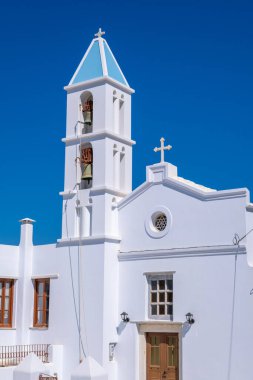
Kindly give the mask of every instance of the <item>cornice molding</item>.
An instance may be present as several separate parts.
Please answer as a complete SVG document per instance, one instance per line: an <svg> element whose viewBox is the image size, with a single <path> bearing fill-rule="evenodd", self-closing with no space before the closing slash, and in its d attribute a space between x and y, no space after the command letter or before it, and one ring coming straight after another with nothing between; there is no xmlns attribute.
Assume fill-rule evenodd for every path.
<svg viewBox="0 0 253 380"><path fill-rule="evenodd" d="M64 89L65 90L69 93L70 93L83 90L88 88L95 87L106 84L109 84L129 94L131 94L135 93L135 90L115 80L108 76L104 76L102 77L101 77L86 81L77 84L69 85L65 86Z"/></svg>
<svg viewBox="0 0 253 380"><path fill-rule="evenodd" d="M146 321L131 321L129 322L136 325L140 333L153 332L180 332L184 326L186 322L177 322L162 320L150 320Z"/></svg>
<svg viewBox="0 0 253 380"><path fill-rule="evenodd" d="M19 276L15 275L1 275L0 273L0 277L1 279L12 280L18 280L19 278Z"/></svg>
<svg viewBox="0 0 253 380"><path fill-rule="evenodd" d="M238 247L234 245L221 245L217 246L205 246L195 247L179 248L163 249L151 250L147 250L125 251L127 252L120 251L118 255L118 261L129 261L159 259L163 259L179 257L197 257L206 256L229 255L241 254L240 255L246 254L246 248L244 245Z"/></svg>
<svg viewBox="0 0 253 380"><path fill-rule="evenodd" d="M155 184L151 182L144 182L144 183L134 190L133 191L133 192L128 195L122 200L118 203L118 208L119 210L123 208L128 204L145 192L148 189Z"/></svg>
<svg viewBox="0 0 253 380"><path fill-rule="evenodd" d="M128 193L123 192L118 190L111 187L103 186L99 187L95 187L88 189L82 189L78 191L80 192L84 190L89 191L89 196L92 196L103 195L107 193L115 196L123 198L123 197L127 196ZM63 197L65 199L70 199L74 197L77 193L77 190L65 190L67 191L63 191L59 192L59 195Z"/></svg>
<svg viewBox="0 0 253 380"><path fill-rule="evenodd" d="M131 146L136 144L135 140L129 139L127 138L115 133L104 130L102 131L96 132L67 137L61 139L61 141L65 143L66 145L70 145L78 143L86 143L107 138L110 138L114 140L125 144Z"/></svg>
<svg viewBox="0 0 253 380"><path fill-rule="evenodd" d="M63 197L65 199L70 199L74 197L77 193L77 190L65 190L67 191L63 191L59 192L59 195Z"/></svg>
<svg viewBox="0 0 253 380"><path fill-rule="evenodd" d="M58 279L60 275L57 273L53 274L46 274L32 275L31 278L32 280L41 279Z"/></svg>
<svg viewBox="0 0 253 380"><path fill-rule="evenodd" d="M101 187L95 187L90 189L90 196L102 195L106 193L119 197L123 198L123 197L127 196L128 193L125 193L113 188L105 186Z"/></svg>
<svg viewBox="0 0 253 380"><path fill-rule="evenodd" d="M200 189L195 188L185 183L180 182L175 179L171 178L166 178L163 182L164 185L183 193L204 201L209 201L226 199L235 198L247 197L248 195L248 189L244 188L234 189L229 190L209 191L204 191Z"/></svg>
<svg viewBox="0 0 253 380"><path fill-rule="evenodd" d="M167 320L132 320L129 322L133 324L144 325L157 325L162 326L160 325L172 326L176 326L180 327L186 322L179 322Z"/></svg>
<svg viewBox="0 0 253 380"><path fill-rule="evenodd" d="M211 201L228 199L237 198L248 198L249 194L248 189L244 188L240 189L225 190L217 191L205 191L195 188L184 183L180 182L175 179L167 178L162 181L156 182L145 182L122 200L118 203L118 208L121 209L129 203L138 197L152 186L163 185L172 189L198 199L202 201Z"/></svg>
<svg viewBox="0 0 253 380"><path fill-rule="evenodd" d="M115 243L120 243L121 239L119 236L102 235L100 236L95 236L78 238L74 237L73 238L59 239L57 241L57 247L68 246L90 245L97 244L101 244L106 242Z"/></svg>

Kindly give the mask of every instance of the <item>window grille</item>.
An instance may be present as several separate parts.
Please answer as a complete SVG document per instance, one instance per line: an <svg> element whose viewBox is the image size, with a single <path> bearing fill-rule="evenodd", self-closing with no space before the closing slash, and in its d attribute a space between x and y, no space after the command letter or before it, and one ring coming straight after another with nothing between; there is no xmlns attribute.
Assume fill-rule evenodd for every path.
<svg viewBox="0 0 253 380"><path fill-rule="evenodd" d="M156 319L166 319L173 320L173 274L161 276L151 276L149 279L149 317Z"/></svg>
<svg viewBox="0 0 253 380"><path fill-rule="evenodd" d="M167 218L165 214L158 214L160 215L156 216L154 223L155 228L159 231L164 231L167 225Z"/></svg>

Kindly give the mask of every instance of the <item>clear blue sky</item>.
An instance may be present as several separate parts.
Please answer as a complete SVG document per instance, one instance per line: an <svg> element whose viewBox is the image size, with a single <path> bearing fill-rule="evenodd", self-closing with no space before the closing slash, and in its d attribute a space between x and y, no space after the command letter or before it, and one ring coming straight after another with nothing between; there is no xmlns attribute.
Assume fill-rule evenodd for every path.
<svg viewBox="0 0 253 380"><path fill-rule="evenodd" d="M61 231L61 198L58 194L63 188L64 160L64 146L61 139L65 134L66 95L62 87L68 83L95 33L100 25L106 32L106 38L129 83L137 91L133 96L132 131L137 144L134 148L133 181L135 188L145 180L145 166L158 160L153 150L162 135L174 148L166 155L167 160L178 166L179 175L204 185L218 189L246 187L253 192L253 153L252 149L253 133L253 1L210 1L150 0L106 1L68 0L42 1L14 0L0 4L1 87L0 98L1 123L0 176L1 180L0 193L1 204L0 243L19 244L19 218L30 217L36 220L34 243L41 244L57 241Z"/></svg>

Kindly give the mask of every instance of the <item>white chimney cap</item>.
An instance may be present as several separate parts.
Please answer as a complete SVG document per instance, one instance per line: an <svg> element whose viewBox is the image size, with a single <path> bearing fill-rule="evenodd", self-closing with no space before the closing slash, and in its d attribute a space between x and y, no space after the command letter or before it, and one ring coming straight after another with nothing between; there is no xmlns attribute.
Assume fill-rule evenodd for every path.
<svg viewBox="0 0 253 380"><path fill-rule="evenodd" d="M18 221L22 224L32 224L36 222L35 220L29 218L25 218Z"/></svg>

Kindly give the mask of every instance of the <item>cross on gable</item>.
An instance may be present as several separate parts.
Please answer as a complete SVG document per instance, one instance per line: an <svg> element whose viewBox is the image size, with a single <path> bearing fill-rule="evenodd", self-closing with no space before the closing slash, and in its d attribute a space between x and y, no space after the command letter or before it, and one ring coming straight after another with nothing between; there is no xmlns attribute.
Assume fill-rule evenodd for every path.
<svg viewBox="0 0 253 380"><path fill-rule="evenodd" d="M102 30L100 27L98 31L94 36L99 38L106 33L103 31Z"/></svg>
<svg viewBox="0 0 253 380"><path fill-rule="evenodd" d="M167 150L171 150L172 148L172 146L170 145L164 146L164 142L165 140L163 137L160 139L161 145L158 149L158 147L154 148L155 153L156 152L160 151L161 153L161 161L159 162L164 162L164 151Z"/></svg>

